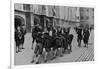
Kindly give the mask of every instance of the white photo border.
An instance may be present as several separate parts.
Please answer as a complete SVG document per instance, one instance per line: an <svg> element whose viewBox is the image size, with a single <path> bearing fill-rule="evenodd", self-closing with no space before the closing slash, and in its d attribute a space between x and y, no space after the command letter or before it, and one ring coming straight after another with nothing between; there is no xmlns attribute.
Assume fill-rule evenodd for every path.
<svg viewBox="0 0 100 69"><path fill-rule="evenodd" d="M49 5L53 5L66 6L82 7L90 7L95 9L96 8L95 4L91 3L93 4L89 3L91 4L84 4L80 3L80 5L78 1L78 5L76 1L75 4L71 2L68 1L68 2L67 1L63 0L54 0L50 1L50 0L49 1L45 0L11 0L10 5L11 5L10 8L11 12L10 10L10 23L11 21L10 25L11 23L10 28L10 34L11 38L9 39L11 39L10 43L11 47L11 52L10 50L11 55L10 58L11 56L10 61L11 61L10 65L11 69L20 69L18 68L22 69L25 68L23 69L31 68L29 69L34 68L36 68L37 67L37 69L38 69L38 67L43 67L42 68L42 69L45 68L45 65L50 67L51 69L52 67L51 68L52 65L55 69L55 64L57 66L58 65L58 68L60 64L62 64L62 66L65 65L66 66L67 65L71 66L71 64L77 64L77 65L80 64L93 64L96 62L84 62L86 63L83 62L79 63L81 62L77 62L73 63L75 62L70 62L66 64L65 63L61 63L59 64L60 63L54 64L46 64L32 65L26 65L18 66L14 66L14 3L18 3L31 4L38 4ZM61 1L66 1L64 2L63 2ZM94 20L95 22L95 17ZM66 4L65 2L66 2L67 2ZM74 66L76 65L72 65ZM95 12L94 13L95 15ZM94 45L95 47L95 44Z"/></svg>

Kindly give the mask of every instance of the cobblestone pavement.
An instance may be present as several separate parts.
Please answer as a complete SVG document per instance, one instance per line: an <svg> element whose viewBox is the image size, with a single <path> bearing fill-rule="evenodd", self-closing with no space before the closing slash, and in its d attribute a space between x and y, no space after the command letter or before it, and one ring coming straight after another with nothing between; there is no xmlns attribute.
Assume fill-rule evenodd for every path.
<svg viewBox="0 0 100 69"><path fill-rule="evenodd" d="M66 62L75 62L88 61L93 61L94 59L94 52L93 48L86 48L82 47L84 48L77 48L72 51L72 53L68 54L64 54L64 56L63 57L59 57L54 60L47 62L49 63L53 63Z"/></svg>

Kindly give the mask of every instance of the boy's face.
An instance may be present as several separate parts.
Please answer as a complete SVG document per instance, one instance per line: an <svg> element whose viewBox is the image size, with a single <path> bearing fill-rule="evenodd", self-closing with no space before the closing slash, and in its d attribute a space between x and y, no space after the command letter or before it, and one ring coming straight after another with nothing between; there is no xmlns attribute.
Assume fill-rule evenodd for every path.
<svg viewBox="0 0 100 69"><path fill-rule="evenodd" d="M20 31L20 27L17 27L17 30Z"/></svg>

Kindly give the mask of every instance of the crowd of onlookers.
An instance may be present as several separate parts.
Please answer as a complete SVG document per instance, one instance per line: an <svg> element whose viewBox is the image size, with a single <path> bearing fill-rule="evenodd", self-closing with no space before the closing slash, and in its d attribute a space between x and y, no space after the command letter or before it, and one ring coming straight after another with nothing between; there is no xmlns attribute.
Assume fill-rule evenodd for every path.
<svg viewBox="0 0 100 69"><path fill-rule="evenodd" d="M32 63L35 61L34 58L38 58L41 57L41 54L42 56L44 51L45 53L44 58L44 62L47 62L48 61L47 56L51 51L52 51L54 55L52 56L54 57L58 56L57 55L58 50L60 50L60 56L62 56L64 52L65 53L67 50L70 54L72 51L72 41L74 37L74 35L69 33L71 28L72 27L66 27L68 28L62 27L55 27L49 26L47 27L43 30L41 26L38 24L33 27L35 28L32 28L32 39L33 37L32 45L31 49L35 48L34 50L34 54L33 58ZM90 33L92 29L90 26L90 28L88 27L83 28L81 27L74 27L75 32L77 33L77 37L78 47L81 47L81 43L82 39L85 45L84 47L88 47L88 44ZM24 25L20 26L19 26L15 28L15 35L16 49L16 53L20 52L22 48L23 49L24 49L23 45L24 43L25 37L24 37L26 33L26 28L25 30ZM38 63L42 63L39 61L35 62ZM34 48L34 44L35 42L35 46ZM21 45L22 47L19 46Z"/></svg>

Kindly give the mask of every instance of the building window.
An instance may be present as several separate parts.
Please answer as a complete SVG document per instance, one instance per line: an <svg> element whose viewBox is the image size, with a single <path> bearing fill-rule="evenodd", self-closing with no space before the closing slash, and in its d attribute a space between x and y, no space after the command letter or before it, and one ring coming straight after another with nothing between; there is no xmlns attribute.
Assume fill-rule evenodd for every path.
<svg viewBox="0 0 100 69"><path fill-rule="evenodd" d="M25 10L30 10L30 5L28 4L23 4L24 11Z"/></svg>
<svg viewBox="0 0 100 69"><path fill-rule="evenodd" d="M89 10L90 9L87 9L87 13Z"/></svg>
<svg viewBox="0 0 100 69"><path fill-rule="evenodd" d="M94 8L92 10L94 13Z"/></svg>
<svg viewBox="0 0 100 69"><path fill-rule="evenodd" d="M89 16L86 16L86 20L90 19L89 18Z"/></svg>
<svg viewBox="0 0 100 69"><path fill-rule="evenodd" d="M79 18L83 20L85 18L82 16Z"/></svg>
<svg viewBox="0 0 100 69"><path fill-rule="evenodd" d="M79 10L83 12L84 12L84 11L83 7L82 9Z"/></svg>
<svg viewBox="0 0 100 69"><path fill-rule="evenodd" d="M78 21L79 20L79 16L77 16Z"/></svg>

